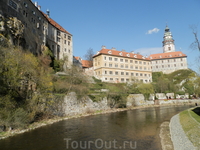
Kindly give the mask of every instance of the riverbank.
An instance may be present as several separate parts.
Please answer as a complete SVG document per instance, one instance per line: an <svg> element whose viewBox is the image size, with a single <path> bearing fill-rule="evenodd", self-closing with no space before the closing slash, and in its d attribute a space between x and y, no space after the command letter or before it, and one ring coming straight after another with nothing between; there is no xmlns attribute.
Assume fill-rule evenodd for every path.
<svg viewBox="0 0 200 150"><path fill-rule="evenodd" d="M116 108L104 110L100 110L93 112L88 112L84 114L72 115L73 116L59 117L55 117L51 119L45 119L39 122L36 122L28 126L27 129L19 130L12 130L5 132L0 133L0 140L3 139L19 134L20 134L36 129L43 126L50 125L57 122L64 120L66 120L74 118L87 117L87 116L103 114L119 112L124 111L136 109L146 108L151 107L156 107L178 105L187 105L185 104L164 104L162 105L146 105L134 107L126 108Z"/></svg>
<svg viewBox="0 0 200 150"><path fill-rule="evenodd" d="M172 117L171 121L170 122L170 131L174 147L175 150L182 149L189 149L196 150L200 148L200 144L199 140L200 136L200 119L199 114L200 108L198 107L194 107L181 112L178 114Z"/></svg>

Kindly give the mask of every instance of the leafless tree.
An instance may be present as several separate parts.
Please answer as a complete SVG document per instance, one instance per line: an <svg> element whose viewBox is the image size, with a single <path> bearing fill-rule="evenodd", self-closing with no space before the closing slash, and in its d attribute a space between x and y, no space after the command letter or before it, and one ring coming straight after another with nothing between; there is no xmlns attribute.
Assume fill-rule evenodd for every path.
<svg viewBox="0 0 200 150"><path fill-rule="evenodd" d="M200 42L198 38L198 33L197 26L195 25L190 26L191 30L192 28L192 33L194 34L195 40L191 45L191 48L194 49L198 49L200 52Z"/></svg>
<svg viewBox="0 0 200 150"><path fill-rule="evenodd" d="M86 51L88 52L84 55L84 57L88 62L89 60L89 66L92 67L93 65L93 60L94 52L92 48L90 48Z"/></svg>

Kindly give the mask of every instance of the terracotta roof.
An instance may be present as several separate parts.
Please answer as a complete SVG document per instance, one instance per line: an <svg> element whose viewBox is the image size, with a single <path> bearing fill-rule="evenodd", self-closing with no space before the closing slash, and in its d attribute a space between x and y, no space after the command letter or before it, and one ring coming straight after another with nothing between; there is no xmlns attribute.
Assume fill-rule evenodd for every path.
<svg viewBox="0 0 200 150"><path fill-rule="evenodd" d="M122 57L131 58L140 59L145 60L149 60L149 58L147 58L142 55L138 54L134 54L130 52L120 51L109 49L101 49L97 54L92 57L95 57L99 55L104 54L109 55Z"/></svg>
<svg viewBox="0 0 200 150"><path fill-rule="evenodd" d="M43 14L49 22L49 23L59 30L66 33L72 35L67 31L55 21L47 16L48 15L42 12Z"/></svg>
<svg viewBox="0 0 200 150"><path fill-rule="evenodd" d="M151 60L161 59L172 58L176 58L181 57L179 58L184 57L188 57L180 51L178 51L176 52L162 53L155 54L151 54L148 58Z"/></svg>
<svg viewBox="0 0 200 150"><path fill-rule="evenodd" d="M81 61L82 65L83 68L87 68L92 67L91 64L91 62L87 60L83 60Z"/></svg>
<svg viewBox="0 0 200 150"><path fill-rule="evenodd" d="M80 57L75 57L76 60L79 60Z"/></svg>

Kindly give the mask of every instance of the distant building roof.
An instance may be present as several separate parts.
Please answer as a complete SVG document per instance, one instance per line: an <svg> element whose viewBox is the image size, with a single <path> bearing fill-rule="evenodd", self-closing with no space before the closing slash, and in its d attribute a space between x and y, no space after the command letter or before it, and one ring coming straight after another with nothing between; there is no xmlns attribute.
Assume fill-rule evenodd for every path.
<svg viewBox="0 0 200 150"><path fill-rule="evenodd" d="M176 58L181 57L179 58L184 57L188 57L180 51L176 51L178 52L171 52L165 53L151 54L148 58L151 60L163 59L172 58Z"/></svg>
<svg viewBox="0 0 200 150"><path fill-rule="evenodd" d="M48 16L48 15L42 12L43 14L47 19L51 25L52 25L56 28L65 33L72 35L73 34L71 34L60 25L55 21L49 17Z"/></svg>
<svg viewBox="0 0 200 150"><path fill-rule="evenodd" d="M92 56L95 57L102 54L110 55L115 56L123 57L132 58L136 59L149 60L149 58L146 58L146 57L142 55L137 53L138 54L136 54L132 52L126 52L122 50L123 51L119 51L111 49L103 49L105 48L101 49L96 55Z"/></svg>
<svg viewBox="0 0 200 150"><path fill-rule="evenodd" d="M91 63L92 65L91 61L86 60L82 60L81 62L82 64L83 69L84 68L88 68L92 67Z"/></svg>

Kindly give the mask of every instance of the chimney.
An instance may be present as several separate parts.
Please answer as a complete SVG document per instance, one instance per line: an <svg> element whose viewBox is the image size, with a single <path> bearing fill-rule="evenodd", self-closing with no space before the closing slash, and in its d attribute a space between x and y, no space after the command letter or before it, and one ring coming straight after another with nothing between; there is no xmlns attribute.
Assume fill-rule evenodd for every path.
<svg viewBox="0 0 200 150"><path fill-rule="evenodd" d="M49 19L50 17L50 11L47 9L46 12Z"/></svg>
<svg viewBox="0 0 200 150"><path fill-rule="evenodd" d="M106 46L102 45L101 49L102 47L102 49L106 49Z"/></svg>
<svg viewBox="0 0 200 150"><path fill-rule="evenodd" d="M34 3L36 7L38 7L38 3L36 2Z"/></svg>
<svg viewBox="0 0 200 150"><path fill-rule="evenodd" d="M116 48L112 47L112 50L116 50Z"/></svg>
<svg viewBox="0 0 200 150"><path fill-rule="evenodd" d="M132 54L134 54L134 51L131 51Z"/></svg>
<svg viewBox="0 0 200 150"><path fill-rule="evenodd" d="M41 6L39 5L38 4L38 9L41 10Z"/></svg>

